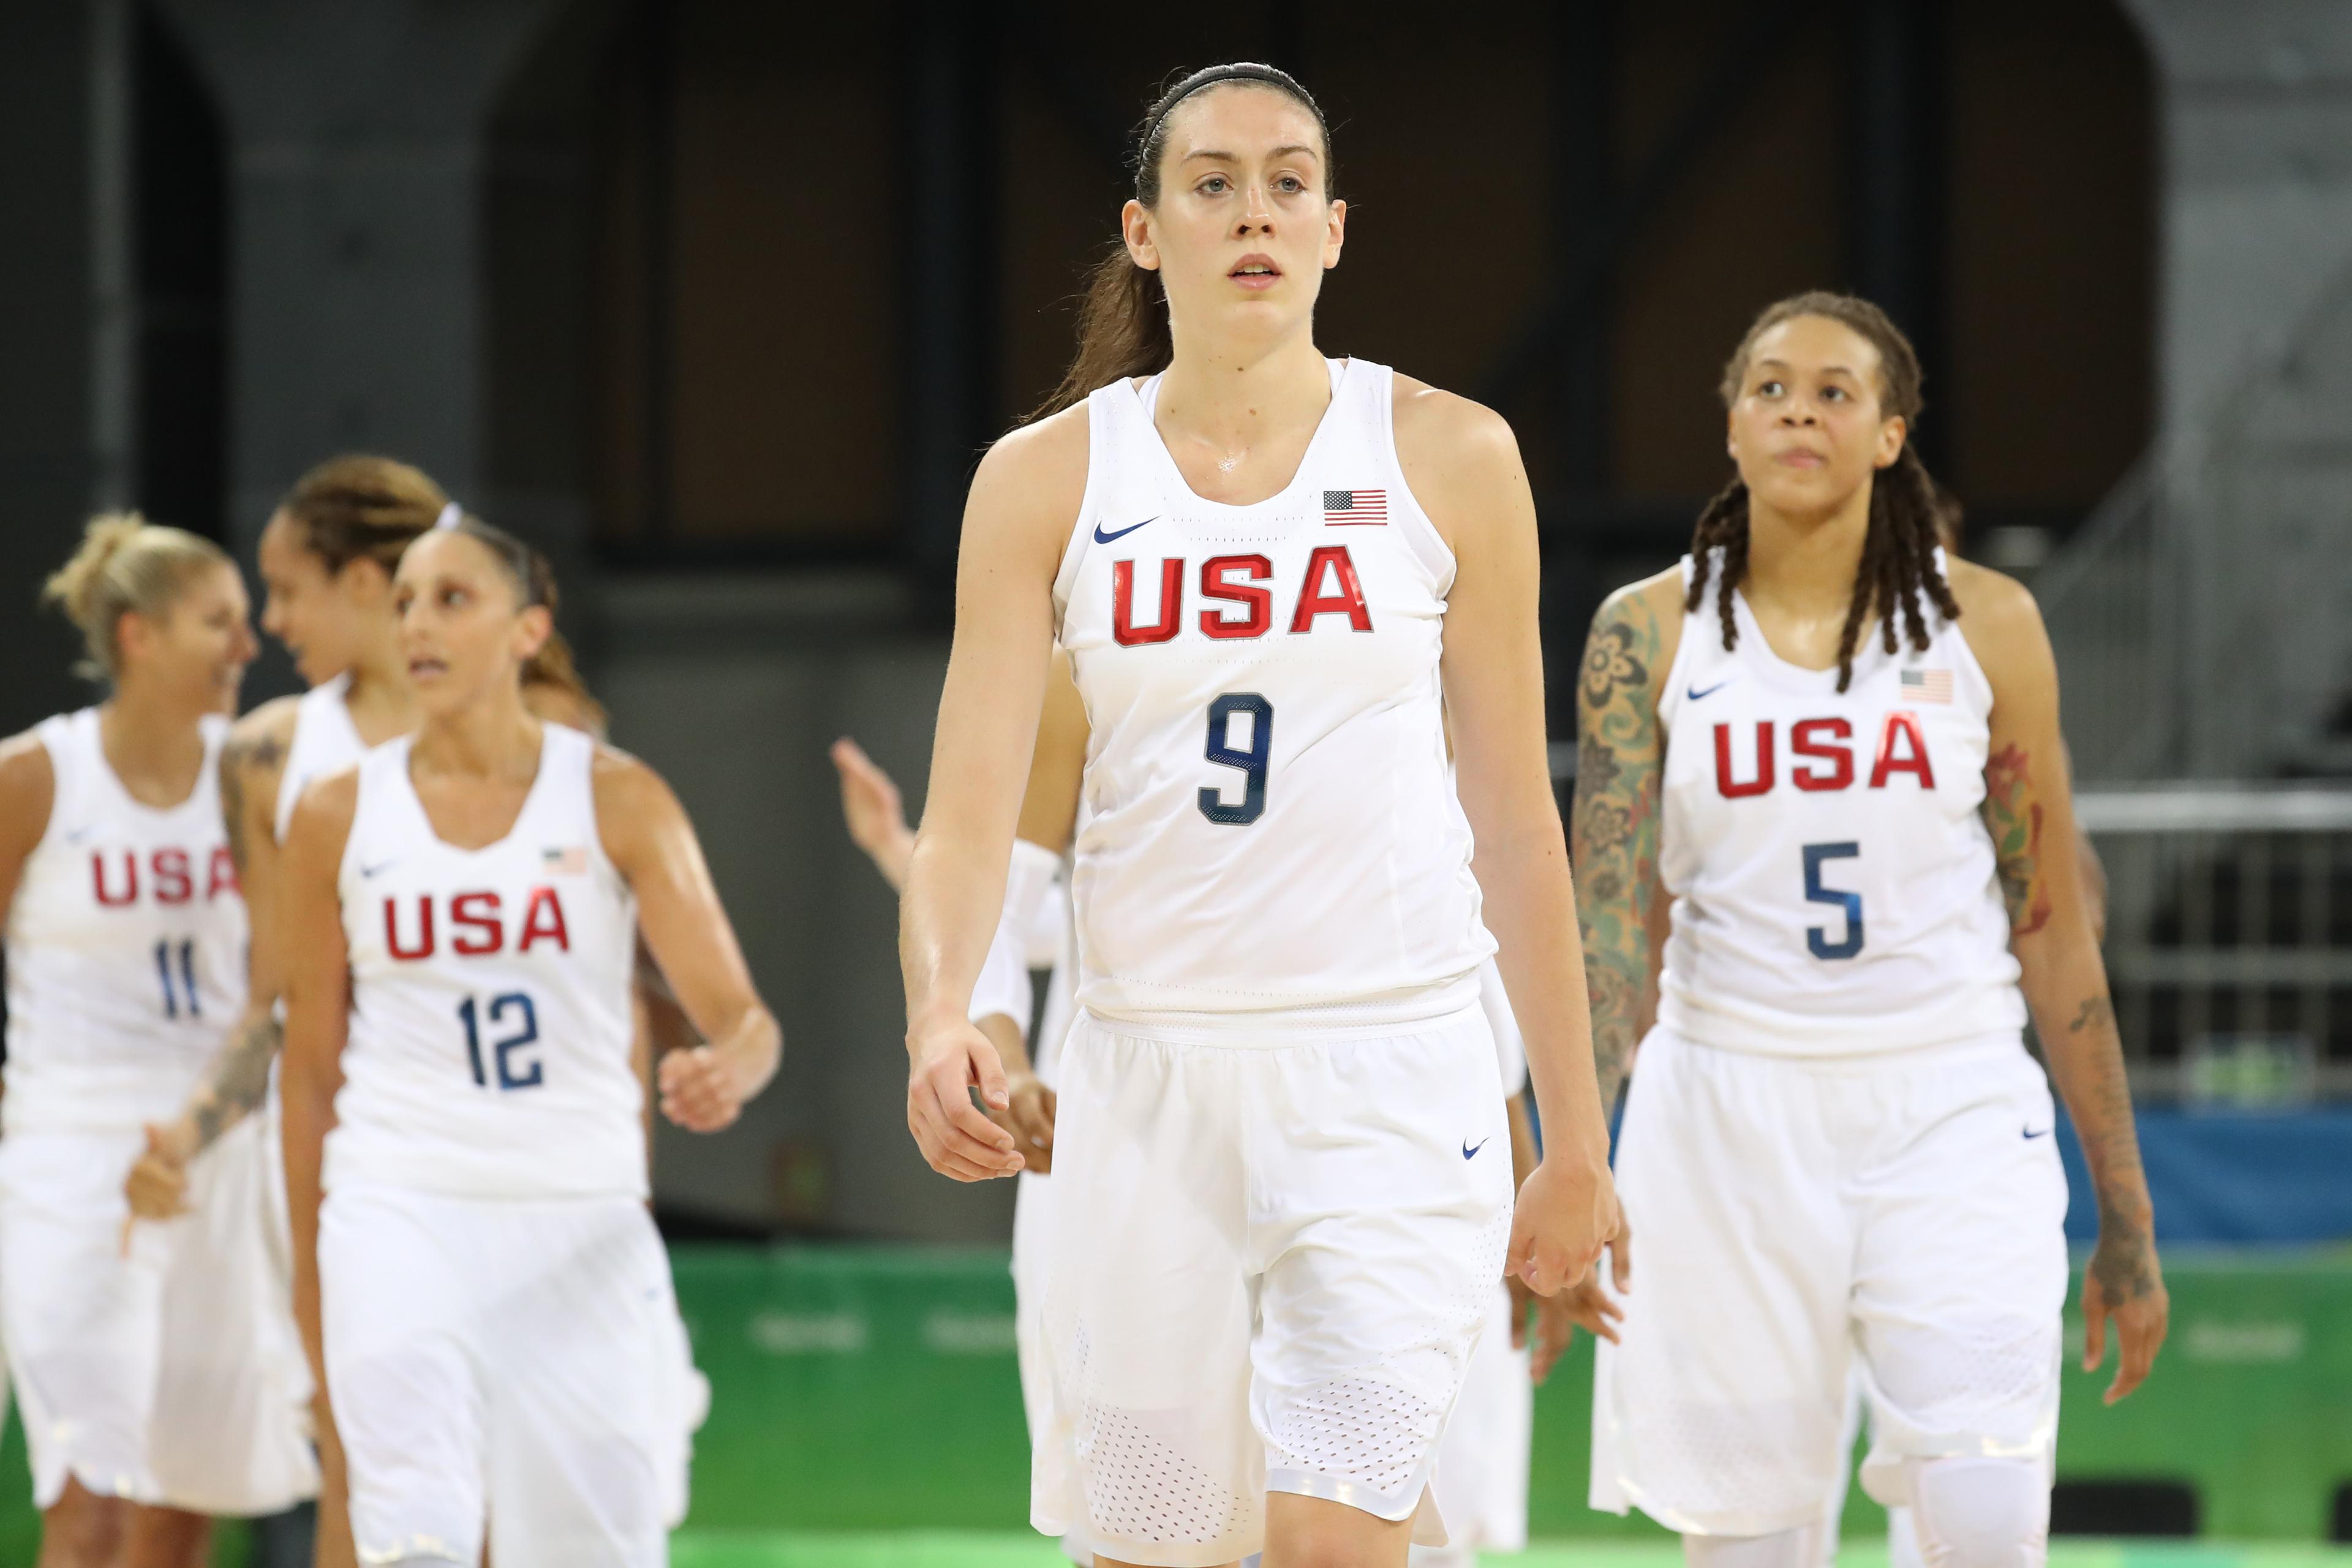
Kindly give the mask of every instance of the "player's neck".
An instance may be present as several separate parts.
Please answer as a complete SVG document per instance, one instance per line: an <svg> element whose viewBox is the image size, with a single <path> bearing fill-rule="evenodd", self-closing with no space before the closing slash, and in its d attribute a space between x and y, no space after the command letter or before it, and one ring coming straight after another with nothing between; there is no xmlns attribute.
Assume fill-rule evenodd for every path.
<svg viewBox="0 0 2352 1568"><path fill-rule="evenodd" d="M100 710L100 742L109 767L133 798L151 806L170 806L185 800L197 784L206 748L199 722L205 710L191 706L185 694L156 689L135 679L120 686Z"/></svg>
<svg viewBox="0 0 2352 1568"><path fill-rule="evenodd" d="M1163 433L1175 433L1229 452L1244 452L1259 442L1318 423L1331 398L1328 365L1313 342L1309 322L1300 328L1276 340L1197 342L1180 334L1173 361L1163 377L1156 402L1155 423Z"/></svg>
<svg viewBox="0 0 2352 1568"><path fill-rule="evenodd" d="M1869 521L1869 492L1866 488L1832 513L1791 516L1750 499L1747 565L1741 590L1759 615L1775 610L1808 620L1827 617L1843 618L1855 588Z"/></svg>
<svg viewBox="0 0 2352 1568"><path fill-rule="evenodd" d="M427 717L420 728L411 753L414 763L431 773L503 783L528 782L537 772L543 727L523 706L519 688L497 691L451 712Z"/></svg>
<svg viewBox="0 0 2352 1568"><path fill-rule="evenodd" d="M362 649L349 670L344 705L362 740L372 746L416 728L420 716L397 642L396 625L388 623L382 637Z"/></svg>

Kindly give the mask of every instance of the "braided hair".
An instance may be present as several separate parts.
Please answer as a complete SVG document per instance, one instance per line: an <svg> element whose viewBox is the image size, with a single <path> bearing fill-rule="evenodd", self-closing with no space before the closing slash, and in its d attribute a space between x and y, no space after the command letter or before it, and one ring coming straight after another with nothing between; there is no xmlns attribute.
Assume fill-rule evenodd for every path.
<svg viewBox="0 0 2352 1568"><path fill-rule="evenodd" d="M1936 560L1948 505L1907 439L1894 465L1874 480L1863 552L1840 645L1838 691L1847 690L1864 629L1874 609L1881 616L1883 646L1889 655L1898 652L1897 615L1911 648L1924 652L1931 642L1922 598L1950 621L1961 612ZM1845 326L1873 344L1879 353L1879 390L1883 412L1915 424L1922 408L1922 370L1910 342L1876 305L1856 297L1816 289L1782 300L1768 308L1756 319L1727 363L1719 390L1727 409L1738 402L1754 344L1769 329L1798 317L1822 317ZM1748 489L1737 476L1702 510L1693 534L1694 569L1685 607L1695 613L1704 605L1717 549L1722 552L1717 604L1725 650L1734 648L1737 634L1733 595L1746 574L1749 540Z"/></svg>

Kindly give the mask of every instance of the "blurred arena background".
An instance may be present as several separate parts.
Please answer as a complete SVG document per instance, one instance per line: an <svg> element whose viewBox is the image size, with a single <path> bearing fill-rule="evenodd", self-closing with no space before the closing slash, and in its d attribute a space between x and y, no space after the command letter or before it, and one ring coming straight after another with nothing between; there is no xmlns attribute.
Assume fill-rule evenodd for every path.
<svg viewBox="0 0 2352 1568"><path fill-rule="evenodd" d="M1848 286L1885 304L1927 362L1927 458L1967 506L1967 552L2032 584L2057 638L2084 813L2113 879L2108 943L2176 1305L2172 1340L2147 1390L2113 1412L2070 1373L2055 1521L2069 1535L2200 1538L2198 1561L2296 1560L2352 1539L2352 7L2338 0L1850 0L1810 7L1283 0L1240 11L941 0L825 7L735 0L6 0L0 36L0 733L77 703L69 628L33 613L35 591L94 509L130 504L251 552L276 497L318 458L356 447L418 462L474 510L551 550L566 580L565 619L621 743L653 761L684 795L788 1044L782 1078L726 1137L659 1142L656 1185L698 1355L716 1387L681 1563L1050 1563L1031 1536L1006 1267L1011 1184L962 1188L929 1173L907 1136L892 899L841 831L827 742L854 734L919 798L940 675L960 501L975 454L1059 377L1079 271L1113 237L1128 125L1178 68L1259 57L1299 73L1332 109L1353 245L1326 291L1318 339L1492 402L1517 426L1541 502L1555 735L1566 739L1582 625L1607 588L1671 562L1726 468L1713 387L1721 354L1762 302L1807 286ZM1583 1508L1589 1347L1540 1395L1533 1527L1587 1563L1671 1552L1663 1532ZM13 1431L0 1463L0 1561L30 1560L23 1449ZM1855 1496L1849 1555L1883 1561L1872 1504ZM2161 1548L2061 1544L2068 1563L2134 1562ZM293 689L275 649L248 683L248 701Z"/></svg>

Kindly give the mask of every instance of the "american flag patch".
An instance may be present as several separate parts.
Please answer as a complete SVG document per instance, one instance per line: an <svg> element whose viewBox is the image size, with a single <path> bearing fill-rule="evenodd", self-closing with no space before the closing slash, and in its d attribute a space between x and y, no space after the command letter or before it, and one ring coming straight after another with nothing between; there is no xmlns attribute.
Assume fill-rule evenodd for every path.
<svg viewBox="0 0 2352 1568"><path fill-rule="evenodd" d="M588 857L585 847L549 847L543 850L543 868L549 875L585 875L589 868Z"/></svg>
<svg viewBox="0 0 2352 1568"><path fill-rule="evenodd" d="M1327 489L1322 492L1325 522L1329 525L1385 525L1388 520L1385 489Z"/></svg>
<svg viewBox="0 0 2352 1568"><path fill-rule="evenodd" d="M1948 704L1953 700L1952 672L1948 669L1906 669L1900 671L1900 686L1904 697L1921 702Z"/></svg>

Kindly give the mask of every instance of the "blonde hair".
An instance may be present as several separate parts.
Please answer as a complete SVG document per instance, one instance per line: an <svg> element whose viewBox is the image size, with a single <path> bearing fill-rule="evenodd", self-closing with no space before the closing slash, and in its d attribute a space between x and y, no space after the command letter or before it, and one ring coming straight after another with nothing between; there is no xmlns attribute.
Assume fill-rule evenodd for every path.
<svg viewBox="0 0 2352 1568"><path fill-rule="evenodd" d="M136 511L101 513L88 521L79 549L45 583L42 602L58 605L81 632L89 656L76 670L95 679L112 679L120 673L119 622L126 612L153 617L165 614L202 569L234 565L231 556L212 542L177 528L152 524Z"/></svg>

